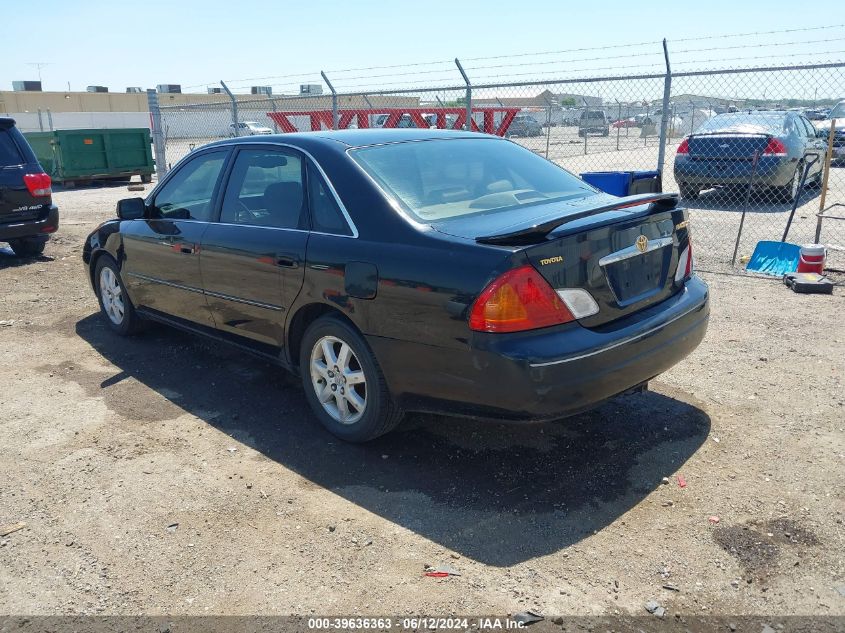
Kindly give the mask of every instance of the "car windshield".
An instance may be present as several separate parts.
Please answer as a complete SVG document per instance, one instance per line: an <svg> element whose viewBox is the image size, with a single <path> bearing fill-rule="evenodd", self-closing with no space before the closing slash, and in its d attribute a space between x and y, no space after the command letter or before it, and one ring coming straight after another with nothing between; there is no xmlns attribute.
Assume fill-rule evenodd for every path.
<svg viewBox="0 0 845 633"><path fill-rule="evenodd" d="M784 132L786 118L781 114L761 113L727 113L714 116L703 123L694 133L699 134L730 133L747 134L766 134L779 135Z"/></svg>
<svg viewBox="0 0 845 633"><path fill-rule="evenodd" d="M826 118L830 119L836 118L841 119L845 118L845 103L840 103L835 106L830 112Z"/></svg>
<svg viewBox="0 0 845 633"><path fill-rule="evenodd" d="M416 220L427 223L483 213L512 211L522 206L594 195L596 190L563 169L515 143L489 138L469 139L465 138L396 143L351 150L350 155L367 173Z"/></svg>

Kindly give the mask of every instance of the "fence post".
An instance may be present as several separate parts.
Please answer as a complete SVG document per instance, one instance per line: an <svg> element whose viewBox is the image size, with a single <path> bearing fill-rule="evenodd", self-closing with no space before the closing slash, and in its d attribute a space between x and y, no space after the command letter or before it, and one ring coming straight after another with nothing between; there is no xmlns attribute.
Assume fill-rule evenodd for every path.
<svg viewBox="0 0 845 633"><path fill-rule="evenodd" d="M39 126L40 131L42 132L44 131L44 127L42 117L42 112L41 108L38 108L37 110Z"/></svg>
<svg viewBox="0 0 845 633"><path fill-rule="evenodd" d="M232 104L232 118L234 133L235 136L240 136L239 122L238 113L237 100L224 81L221 80L220 83L224 90L231 100Z"/></svg>
<svg viewBox="0 0 845 633"><path fill-rule="evenodd" d="M694 101L690 100L691 113L690 130L690 134L694 133L695 125L694 127L695 117L695 106Z"/></svg>
<svg viewBox="0 0 845 633"><path fill-rule="evenodd" d="M152 136L154 149L157 179L160 181L167 172L166 149L163 131L161 112L158 94L155 89L147 89L148 107L150 114Z"/></svg>
<svg viewBox="0 0 845 633"><path fill-rule="evenodd" d="M47 115L49 130L52 131L54 130L52 116L51 110L48 107L46 111Z"/></svg>
<svg viewBox="0 0 845 633"><path fill-rule="evenodd" d="M277 107L275 99L271 96L269 96L269 99L271 103L273 112L277 112ZM275 120L274 118L273 120L273 124L274 132L279 134L279 130L278 125Z"/></svg>
<svg viewBox="0 0 845 633"><path fill-rule="evenodd" d="M553 104L548 98L544 96L543 98L547 105L547 131L546 146L545 157L548 161L549 156L550 144L551 123L552 115L552 108ZM497 97L497 101L501 104L501 102Z"/></svg>
<svg viewBox="0 0 845 633"><path fill-rule="evenodd" d="M662 108L657 169L660 189L662 192L662 179L667 139L667 118L671 89L671 70L668 52L667 41L664 37L663 46L666 69L664 84L664 90Z"/></svg>
<svg viewBox="0 0 845 633"><path fill-rule="evenodd" d="M588 147L587 142L588 132L586 127L583 132L584 142L584 155L587 155L588 151ZM586 98L582 97L583 102L585 107L584 112L584 117L588 117L589 106L586 100ZM587 118L587 122L589 126L589 118ZM579 133L580 131L580 121L579 119Z"/></svg>
<svg viewBox="0 0 845 633"><path fill-rule="evenodd" d="M620 141L621 127L617 127L616 151L619 151L620 147ZM614 99L618 106L618 117L617 122L621 122L622 119L621 114L621 104L618 99ZM626 130L627 128L627 121L626 123Z"/></svg>
<svg viewBox="0 0 845 633"><path fill-rule="evenodd" d="M332 94L332 129L337 130L339 124L338 101L337 93L324 71L321 71L321 75Z"/></svg>
<svg viewBox="0 0 845 633"><path fill-rule="evenodd" d="M455 63L466 84L466 121L465 128L468 132L472 130L472 87L470 81L458 58L455 58Z"/></svg>

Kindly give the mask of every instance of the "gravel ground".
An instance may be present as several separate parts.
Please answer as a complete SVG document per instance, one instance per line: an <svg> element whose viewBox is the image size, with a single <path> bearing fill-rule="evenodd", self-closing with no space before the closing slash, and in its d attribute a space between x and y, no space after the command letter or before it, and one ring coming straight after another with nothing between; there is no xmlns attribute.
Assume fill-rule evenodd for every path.
<svg viewBox="0 0 845 633"><path fill-rule="evenodd" d="M713 293L710 332L695 354L653 382L650 393L611 401L596 411L561 422L532 426L497 426L430 416L411 416L397 432L364 446L345 445L326 434L310 416L299 385L276 368L221 345L161 327L125 340L105 328L79 259L84 235L110 215L125 186L57 192L63 225L41 260L23 261L0 249L0 404L2 431L0 526L26 525L0 539L0 612L10 614L386 614L511 613L531 608L546 614L644 614L647 602L656 601L669 615L845 615L845 582L843 513L845 294L801 297L775 281L704 273ZM450 565L462 575L439 579L423 575L425 565Z"/></svg>

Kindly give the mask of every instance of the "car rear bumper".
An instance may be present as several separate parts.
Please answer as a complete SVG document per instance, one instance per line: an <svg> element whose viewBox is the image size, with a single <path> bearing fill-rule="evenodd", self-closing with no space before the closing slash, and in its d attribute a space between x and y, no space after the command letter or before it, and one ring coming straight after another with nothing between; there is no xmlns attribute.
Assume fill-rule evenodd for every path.
<svg viewBox="0 0 845 633"><path fill-rule="evenodd" d="M752 173L752 161L747 159L739 160L702 160L676 159L674 167L675 181L705 188L716 185L749 185ZM765 158L760 159L754 177L756 187L784 187L790 185L798 162L787 158Z"/></svg>
<svg viewBox="0 0 845 633"><path fill-rule="evenodd" d="M59 213L58 209L55 205L51 205L46 211L41 213L38 219L22 221L18 223L4 224L0 223L0 241L6 241L14 239L37 237L42 237L46 240L49 236L57 230L59 225Z"/></svg>
<svg viewBox="0 0 845 633"><path fill-rule="evenodd" d="M696 348L705 335L709 317L708 289L703 281L694 276L681 292L663 302L602 328L588 329L576 323L515 335L477 334L465 349L448 349L373 337L368 339L383 369L391 390L407 409L503 420L532 421L561 418L589 409L614 396L637 387L676 364Z"/></svg>

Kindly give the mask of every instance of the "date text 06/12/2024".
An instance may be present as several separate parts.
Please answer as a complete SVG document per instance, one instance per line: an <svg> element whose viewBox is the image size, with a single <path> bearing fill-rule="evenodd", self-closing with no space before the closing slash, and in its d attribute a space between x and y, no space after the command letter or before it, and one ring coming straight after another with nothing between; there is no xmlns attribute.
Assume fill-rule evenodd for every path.
<svg viewBox="0 0 845 633"><path fill-rule="evenodd" d="M307 625L309 629L317 631L346 630L365 630L380 631L396 629L401 630L466 630L473 629L479 631L514 630L525 628L527 623L513 618L491 617L410 617L400 618L360 617L314 617L307 620Z"/></svg>

